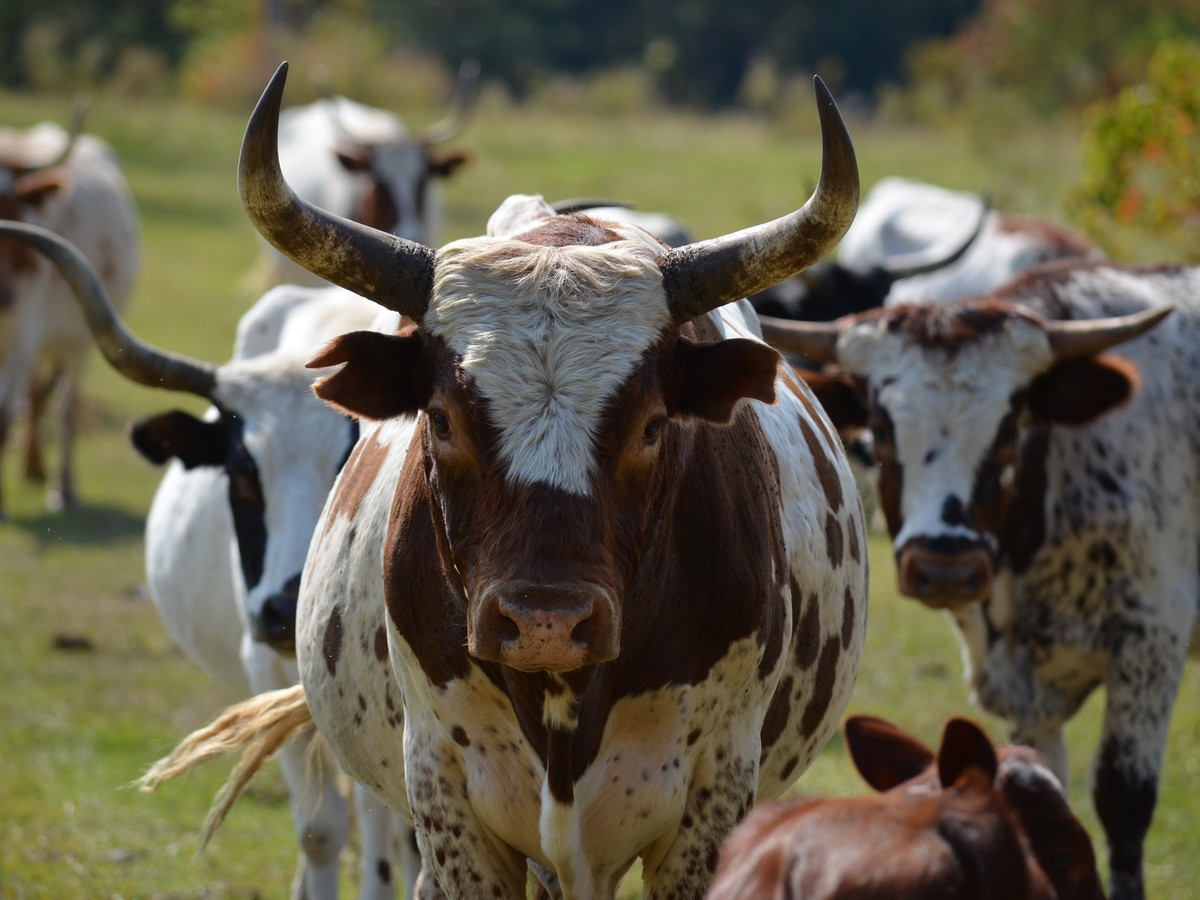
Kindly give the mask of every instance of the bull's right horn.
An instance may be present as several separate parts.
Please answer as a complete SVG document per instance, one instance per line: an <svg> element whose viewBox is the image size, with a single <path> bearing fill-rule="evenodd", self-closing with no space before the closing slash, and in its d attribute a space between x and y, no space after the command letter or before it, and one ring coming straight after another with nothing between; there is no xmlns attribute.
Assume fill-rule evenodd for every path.
<svg viewBox="0 0 1200 900"><path fill-rule="evenodd" d="M1098 354L1111 347L1139 336L1152 328L1173 311L1174 307L1169 304L1132 314L1102 319L1062 320L1046 321L1045 327L1056 359L1061 360L1077 358Z"/></svg>
<svg viewBox="0 0 1200 900"><path fill-rule="evenodd" d="M278 131L280 110L288 65L282 62L260 98L246 128L239 161L238 184L243 206L255 227L273 246L308 271L377 303L419 321L427 308L432 292L435 253L427 247L354 222L321 209L296 196L283 177L278 158Z"/></svg>
<svg viewBox="0 0 1200 900"><path fill-rule="evenodd" d="M853 146L837 107L824 82L818 76L814 81L822 134L822 166L817 188L801 209L775 220L732 233L670 250L662 262L664 286L674 321L683 323L725 304L758 292L808 268L835 246L852 223L859 199L859 175Z"/></svg>
<svg viewBox="0 0 1200 900"><path fill-rule="evenodd" d="M759 320L763 338L770 345L783 352L803 357L817 363L837 363L837 343L841 332L836 322L820 322L798 321L760 315Z"/></svg>
<svg viewBox="0 0 1200 900"><path fill-rule="evenodd" d="M213 365L152 347L130 333L117 315L104 285L92 265L75 246L53 232L27 223L0 220L0 237L16 239L32 246L48 257L71 287L100 350L111 366L132 381L150 387L182 391L210 398L216 383L216 369Z"/></svg>

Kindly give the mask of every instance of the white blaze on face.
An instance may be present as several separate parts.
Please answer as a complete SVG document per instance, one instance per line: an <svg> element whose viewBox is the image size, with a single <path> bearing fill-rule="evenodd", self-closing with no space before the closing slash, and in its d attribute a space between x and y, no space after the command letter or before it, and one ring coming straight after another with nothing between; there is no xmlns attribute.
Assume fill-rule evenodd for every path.
<svg viewBox="0 0 1200 900"><path fill-rule="evenodd" d="M913 538L943 536L988 540L965 526L946 524L941 517L946 499L955 495L965 506L971 502L978 471L989 453L1003 418L1010 412L1012 396L1052 364L1053 358L1045 332L1025 320L1012 319L1003 329L962 346L952 355L941 349L918 346L901 334L889 333L885 321L873 320L852 327L838 342L839 363L848 371L867 380L875 403L887 411L893 428L896 460L903 470L900 509L904 524L893 540L897 551Z"/></svg>
<svg viewBox="0 0 1200 900"><path fill-rule="evenodd" d="M434 297L421 325L461 355L463 370L488 402L493 425L500 431L500 454L515 482L543 484L587 496L594 463L594 438L606 405L670 322L659 264L659 250L632 235L632 239L599 246L548 247L495 238L478 238L452 243L439 252Z"/></svg>

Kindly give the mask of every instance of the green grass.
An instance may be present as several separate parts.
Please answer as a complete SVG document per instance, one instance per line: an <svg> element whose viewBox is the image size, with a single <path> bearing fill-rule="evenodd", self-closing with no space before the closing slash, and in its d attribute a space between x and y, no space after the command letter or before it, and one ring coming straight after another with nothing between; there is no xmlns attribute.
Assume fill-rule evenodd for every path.
<svg viewBox="0 0 1200 900"><path fill-rule="evenodd" d="M80 442L81 509L56 516L44 512L41 490L18 482L13 452L4 460L3 475L11 519L0 527L0 897L285 897L297 858L282 780L273 768L258 780L205 853L197 859L199 825L227 767L216 764L148 797L128 786L152 761L235 697L217 688L171 645L143 589L142 526L160 474L133 453L124 435L129 421L173 406L198 409L201 402L130 385L96 359L88 376L88 422ZM470 146L476 158L447 188L445 240L479 233L492 209L511 192L541 193L551 200L588 195L631 201L644 209L674 212L703 238L787 213L806 197L817 175L819 147L812 127L799 132L740 117L709 118L671 113L607 116L510 108L489 101L455 145ZM99 95L93 99L88 128L111 138L121 154L141 210L143 266L127 319L136 334L161 345L218 362L229 357L236 320L251 302L237 285L256 255L255 239L237 204L234 175L243 117L183 103L132 106ZM851 123L866 187L885 174L902 174L964 189L991 188L998 208L1058 215L1061 192L1078 174L1077 134L1065 126L1030 126L990 140L966 128L946 133ZM950 624L897 596L886 542L877 534L872 543L873 596L867 654L850 710L887 715L934 744L948 715L972 714L1000 740L1003 726L969 707ZM1189 898L1200 880L1200 834L1191 791L1200 759L1200 706L1195 667L1188 667L1162 776L1160 805L1148 847L1149 896ZM1067 730L1072 754L1071 798L1099 843L1102 839L1087 794L1088 760L1098 734L1102 697L1096 696ZM800 784L803 793L851 794L864 791L835 739ZM13 125L67 116L70 99L0 94L2 117ZM92 649L55 650L55 636L82 636Z"/></svg>

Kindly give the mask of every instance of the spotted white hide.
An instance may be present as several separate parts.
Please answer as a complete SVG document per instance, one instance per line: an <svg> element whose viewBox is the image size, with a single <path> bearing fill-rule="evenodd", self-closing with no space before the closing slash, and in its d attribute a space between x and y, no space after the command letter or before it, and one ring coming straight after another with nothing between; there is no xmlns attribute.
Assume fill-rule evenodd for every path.
<svg viewBox="0 0 1200 900"><path fill-rule="evenodd" d="M46 476L41 449L43 415L57 394L61 402L60 464L47 498L51 509L76 503L73 456L83 374L93 346L91 334L70 287L47 260L13 242L0 242L0 450L11 425L24 412L28 412L28 433L24 469L26 477L41 482ZM113 148L97 136L85 134L72 138L57 124L43 123L27 130L0 129L0 217L46 228L71 242L97 269L117 310L124 307L130 297L139 261L137 210ZM53 165L70 143L68 158ZM0 491L0 520L5 515Z"/></svg>
<svg viewBox="0 0 1200 900"><path fill-rule="evenodd" d="M337 334L369 326L379 308L340 288L284 286L268 292L240 319L234 358L219 368L213 406L204 416L209 428L227 428L233 448L219 459L194 460L195 451L172 445L174 456L153 500L146 524L146 562L149 587L167 630L182 649L211 676L248 696L290 686L298 681L292 634L273 634L264 623L264 605L292 596L323 501L358 434L353 422L322 404L311 395L312 372L303 366L314 351ZM297 898L336 898L338 891L338 856L349 836L348 808L328 767L314 786L309 737L291 741L279 754L303 855L292 894ZM377 799L356 786L362 856L361 897L381 900L395 895L389 813ZM156 416L134 428L137 440L167 441ZM255 637L276 639L278 649ZM412 880L418 864L407 861Z"/></svg>
<svg viewBox="0 0 1200 900"><path fill-rule="evenodd" d="M1037 747L1067 784L1067 760L1062 728L1097 687L1105 687L1104 726L1095 760L1094 800L1109 842L1112 898L1142 898L1142 847L1152 818L1171 709L1190 648L1200 647L1200 386L1200 269L1082 263L1037 269L987 297L953 304L901 306L838 323L836 362L862 393L864 422L873 428L881 502L893 538L902 591L946 612L957 628L972 694L985 709L1009 721L1014 741ZM1106 326L1114 335L1079 355L1080 328ZM1092 323L1173 306L1174 312L1152 329L1157 316Z"/></svg>
<svg viewBox="0 0 1200 900"><path fill-rule="evenodd" d="M396 619L428 621L433 631L463 615L432 592L427 598L397 582L397 541L407 542L424 480L439 477L428 447L434 433L429 413L363 425L363 434L325 506L302 578L296 644L303 686L315 722L348 772L413 817L425 865L419 886L421 897L523 897L529 869L565 898L607 898L639 857L649 896L700 896L712 874L721 841L757 798L777 796L802 773L832 733L851 692L866 626L866 548L862 509L840 443L807 389L783 366L776 372L776 403L744 400L738 426L762 435L777 482L777 550L767 553L778 595L766 599L778 628L766 647L756 633L728 637L719 650L692 648L704 633L720 642L720 625L687 612L689 596L663 595L645 602L678 609L678 619L649 609L650 621L678 621L677 631L657 633L637 611L627 609L618 657L574 672L544 673L544 694L516 700L523 673L481 663L457 647L423 643ZM586 499L595 474L595 424L668 322L656 260L663 247L639 229L604 221L622 239L605 247L566 246L573 274L619 262L621 288L611 292L540 264L556 255L507 235L456 242L439 252L438 278L421 329L449 347L461 374L495 417L500 465L520 491L550 489ZM517 707L528 701L555 734L594 734L594 750L565 784L553 782L543 755L521 723ZM458 578L439 538L404 548L400 565L442 582ZM740 302L706 315L698 326L705 338L756 338L752 312ZM580 300L545 317L537 290L561 275L563 291L580 290ZM609 686L602 702L578 695L580 675ZM722 548L702 547L696 557L719 579ZM675 498L660 516L687 528L687 503ZM530 413L544 406L527 393L540 384L557 399L544 418ZM509 265L516 258L538 275L515 286ZM512 198L534 210L534 222L552 214L537 198ZM700 432L719 427L698 421L667 426ZM521 230L497 225L493 221L492 236ZM757 534L765 524L746 521L747 532Z"/></svg>

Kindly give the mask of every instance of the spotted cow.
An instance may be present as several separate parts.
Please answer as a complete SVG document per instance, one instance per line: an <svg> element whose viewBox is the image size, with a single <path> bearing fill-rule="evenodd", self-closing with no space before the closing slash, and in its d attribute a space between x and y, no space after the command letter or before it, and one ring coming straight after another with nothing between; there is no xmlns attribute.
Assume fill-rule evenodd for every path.
<svg viewBox="0 0 1200 900"><path fill-rule="evenodd" d="M460 68L451 110L445 119L416 135L392 112L364 105L326 90L327 96L307 105L292 107L280 114L279 154L284 173L301 197L328 211L431 247L437 240L441 217L440 183L454 174L468 159L467 154L439 149L463 129L474 104L479 66L470 60ZM280 284L321 285L321 280L263 241L261 257L250 279L257 290Z"/></svg>
<svg viewBox="0 0 1200 900"><path fill-rule="evenodd" d="M149 589L168 633L187 655L217 681L248 696L298 683L294 629L296 585L323 501L358 435L357 423L316 400L310 392L314 373L303 365L312 352L338 333L370 325L379 307L341 288L278 287L269 292L241 319L234 359L220 366L176 356L143 344L123 329L101 280L77 249L41 229L0 222L0 234L24 241L49 257L73 286L107 361L126 377L147 386L196 394L213 403L202 419L177 409L144 419L131 428L132 443L151 463L170 463L149 510L146 525L146 564ZM315 763L323 758L307 735L282 747L279 758L290 796L301 858L292 896L316 900L338 896L339 855L349 837L350 815L335 778L326 776L316 791L308 782ZM411 832L364 788L355 788L362 862L361 897L381 900L395 895L396 862L413 881L418 867L412 851L403 859L392 851L390 834Z"/></svg>
<svg viewBox="0 0 1200 900"><path fill-rule="evenodd" d="M48 480L42 449L43 419L55 400L60 400L59 463L46 500L52 509L76 504L74 457L83 379L93 342L70 289L48 262L19 242L4 241L0 243L0 451L5 445L11 426L24 411L28 423L23 474L35 483ZM138 219L134 201L112 146L95 135L82 133L81 107L77 107L76 122L69 131L49 121L27 129L0 129L0 218L30 223L57 232L80 249L98 270L115 305L123 308L131 294L138 265ZM3 496L0 491L0 521L4 518Z"/></svg>
<svg viewBox="0 0 1200 900"><path fill-rule="evenodd" d="M909 897L1014 900L1103 900L1093 847L1086 830L1070 810L1061 784L1033 749L1015 745L995 749L981 728L964 718L948 721L937 753L891 723L871 716L852 716L845 723L846 745L861 775L879 794L867 797L799 798L760 805L726 840L708 900L802 897L817 900Z"/></svg>
<svg viewBox="0 0 1200 900"><path fill-rule="evenodd" d="M1118 900L1143 897L1143 845L1152 818L1169 717L1190 645L1197 648L1197 607L1200 596L1200 405L1195 376L1200 360L1200 269L1065 262L1035 270L986 297L944 305L903 305L821 326L763 320L768 340L838 366L820 385L832 415L844 424L868 425L874 433L879 496L893 542L902 593L947 612L958 630L972 692L982 707L1010 721L1014 741L1039 748L1065 783L1067 767L1062 727L1098 685L1106 689L1103 733L1095 762L1093 798L1108 839L1111 895ZM1175 315L1143 336L1174 307Z"/></svg>
<svg viewBox="0 0 1200 900"><path fill-rule="evenodd" d="M530 214L521 230L455 242L437 251L330 216L289 192L275 157L275 125L287 66L268 86L247 130L238 178L246 211L269 240L322 276L403 314L391 330L357 332L334 340L311 364L339 368L315 383L318 396L361 419L363 434L325 506L301 580L296 646L307 709L347 772L413 816L424 864L418 896L523 897L530 869L548 890L568 898L610 897L637 858L653 896L700 896L711 877L721 840L757 798L775 796L803 772L833 730L852 689L865 629L867 578L863 513L837 436L809 392L752 332L748 308L732 302L815 261L836 241L854 214L858 178L851 145L829 93L817 82L826 157L817 191L803 209L765 225L672 251L640 228L575 215L561 216L533 197L512 198Z"/></svg>

